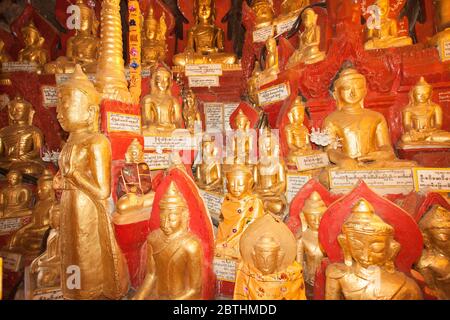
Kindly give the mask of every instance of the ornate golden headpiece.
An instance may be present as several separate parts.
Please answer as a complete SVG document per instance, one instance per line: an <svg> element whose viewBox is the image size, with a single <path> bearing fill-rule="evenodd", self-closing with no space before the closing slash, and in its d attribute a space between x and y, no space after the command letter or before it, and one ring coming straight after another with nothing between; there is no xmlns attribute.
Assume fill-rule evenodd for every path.
<svg viewBox="0 0 450 320"><path fill-rule="evenodd" d="M74 72L67 81L59 85L58 88L60 91L66 89L71 90L75 89L78 90L84 94L90 99L90 103L97 105L100 103L100 96L93 84L82 70L81 66L77 64Z"/></svg>
<svg viewBox="0 0 450 320"><path fill-rule="evenodd" d="M252 177L252 173L248 167L248 166L241 164L235 164L231 166L230 170L227 170L226 175L226 176L229 181L229 178L236 176L245 176Z"/></svg>
<svg viewBox="0 0 450 320"><path fill-rule="evenodd" d="M450 212L444 208L438 205L431 208L422 218L419 223L420 230L425 230L435 228L450 228Z"/></svg>
<svg viewBox="0 0 450 320"><path fill-rule="evenodd" d="M175 183L175 182L172 181L169 186L159 203L161 208L188 208L188 207L185 200L181 194L181 193Z"/></svg>
<svg viewBox="0 0 450 320"><path fill-rule="evenodd" d="M41 183L48 182L52 183L54 177L52 172L48 169L44 169L43 173L42 174L39 178L38 180L38 184Z"/></svg>
<svg viewBox="0 0 450 320"><path fill-rule="evenodd" d="M134 150L138 150L140 155L139 159L138 160L139 162L143 162L144 161L144 157L142 145L140 143L136 137L130 144L127 149L125 156L126 162L130 162L131 160L131 152Z"/></svg>
<svg viewBox="0 0 450 320"><path fill-rule="evenodd" d="M281 249L281 245L280 244L271 234L267 233L263 235L262 235L255 244L255 249L259 249L262 251L271 251L271 252L280 250Z"/></svg>
<svg viewBox="0 0 450 320"><path fill-rule="evenodd" d="M305 202L304 206L302 210L302 211L307 213L310 214L320 214L324 213L327 209L327 208L319 193L317 191L313 191L313 192Z"/></svg>
<svg viewBox="0 0 450 320"><path fill-rule="evenodd" d="M147 28L147 26L156 29L158 28L158 22L154 17L154 10L152 5L150 5L149 8L149 10L147 18L146 18L144 23Z"/></svg>
<svg viewBox="0 0 450 320"><path fill-rule="evenodd" d="M289 113L294 112L292 111L297 110L304 114L305 110L305 105L301 97L298 96L294 101L291 108L290 107Z"/></svg>
<svg viewBox="0 0 450 320"><path fill-rule="evenodd" d="M39 31L35 25L32 19L31 19L28 24L21 28L22 34L25 31L29 31L37 33L40 37L41 35Z"/></svg>
<svg viewBox="0 0 450 320"><path fill-rule="evenodd" d="M393 227L383 221L379 216L375 214L373 206L368 202L365 199L361 198L353 208L351 216L347 220L342 226L342 230L344 233L353 232L367 234L392 235L394 231Z"/></svg>
<svg viewBox="0 0 450 320"><path fill-rule="evenodd" d="M419 88L417 87L422 87L430 89L433 87L425 80L426 79L422 76L413 88L414 89Z"/></svg>
<svg viewBox="0 0 450 320"><path fill-rule="evenodd" d="M342 82L355 79L358 79L366 81L366 79L364 75L363 75L357 70L353 68L348 68L341 71L337 80L336 80L334 84L334 88L336 88L342 85Z"/></svg>

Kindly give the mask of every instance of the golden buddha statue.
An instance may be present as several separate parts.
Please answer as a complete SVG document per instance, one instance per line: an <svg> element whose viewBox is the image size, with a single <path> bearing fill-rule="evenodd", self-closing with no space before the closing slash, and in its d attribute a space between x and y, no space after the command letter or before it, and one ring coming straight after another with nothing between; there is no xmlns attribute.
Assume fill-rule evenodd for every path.
<svg viewBox="0 0 450 320"><path fill-rule="evenodd" d="M387 123L384 117L381 113L368 109L364 109L364 99L367 93L366 78L355 69L350 68L343 70L334 84L334 96L336 100L337 110L328 115L324 120L323 129L328 131L331 137L336 143L332 143L326 148L330 161L336 164L339 168L351 170L361 168L411 167L417 164L411 161L398 160L395 155L391 142Z"/></svg>
<svg viewBox="0 0 450 320"><path fill-rule="evenodd" d="M26 216L33 214L30 208L32 203L32 193L29 188L22 184L22 174L17 170L12 169L8 172L6 177L7 181L7 185L0 189L0 218L14 218Z"/></svg>
<svg viewBox="0 0 450 320"><path fill-rule="evenodd" d="M450 247L449 243L450 227L450 212L441 206L433 206L424 216L420 221L419 224L424 240L424 249L421 257L416 266L416 270L420 272L423 276L427 285L431 290L433 295L442 300L450 300Z"/></svg>
<svg viewBox="0 0 450 320"><path fill-rule="evenodd" d="M436 0L435 2L436 22L438 33L429 40L429 43L432 45L441 47L440 51L445 54L445 45L450 42L450 0ZM446 58L450 57L447 53Z"/></svg>
<svg viewBox="0 0 450 320"><path fill-rule="evenodd" d="M320 33L320 28L317 24L318 15L314 11L313 9L309 8L304 11L302 15L302 24L304 28L303 32L299 33L299 46L298 48L289 59L287 66L288 68L295 65L300 63L309 64L313 64L318 62L324 60L326 56L324 52L320 51L319 47L321 38Z"/></svg>
<svg viewBox="0 0 450 320"><path fill-rule="evenodd" d="M438 145L450 147L450 133L441 129L443 121L443 112L441 107L431 101L432 93L432 86L426 82L422 76L419 81L411 90L409 95L411 100L402 113L403 125L405 132L401 138L400 146L429 145Z"/></svg>
<svg viewBox="0 0 450 320"><path fill-rule="evenodd" d="M277 43L275 38L272 37L267 39L265 44L266 50L264 70L261 71L258 76L258 85L261 86L267 83L275 80L277 75L280 71L279 66L279 57L278 52Z"/></svg>
<svg viewBox="0 0 450 320"><path fill-rule="evenodd" d="M228 53L224 52L224 34L223 30L214 25L215 17L215 4L214 0L195 0L194 5L194 9L195 25L188 31L187 38L187 45L183 53L181 53L174 55L173 60L174 65L183 66L187 64L201 64L206 63L229 64L235 64L237 59L233 53Z"/></svg>
<svg viewBox="0 0 450 320"><path fill-rule="evenodd" d="M301 264L295 261L296 249L296 243L295 238L291 232L282 221L268 214L258 219L251 225L247 229L243 234L240 241L240 248L242 260L237 269L234 293L234 299L247 300L306 300L304 283Z"/></svg>
<svg viewBox="0 0 450 320"><path fill-rule="evenodd" d="M231 145L232 149L233 157L232 163L237 164L250 164L250 157L253 150L253 141L250 127L251 123L248 117L244 113L241 108L234 120L235 130Z"/></svg>
<svg viewBox="0 0 450 320"><path fill-rule="evenodd" d="M286 189L286 173L284 161L280 156L278 139L274 135L269 129L265 129L259 139L259 159L254 169L254 173L255 191L263 201L265 212L269 212L283 219L287 205L287 200L285 195Z"/></svg>
<svg viewBox="0 0 450 320"><path fill-rule="evenodd" d="M318 231L321 219L327 208L320 195L317 191L314 191L305 202L302 211L307 225L306 230L302 232L301 236L298 240L297 253L297 261L303 264L304 272L304 278L306 283L310 288L314 287L316 271L320 269L322 260L324 257L324 253L321 248L318 236Z"/></svg>
<svg viewBox="0 0 450 320"><path fill-rule="evenodd" d="M189 131L192 135L194 133L196 125L200 126L199 127L199 132L202 129L201 124L201 116L198 107L198 101L195 94L192 89L188 89L185 96L183 98L183 109L182 113L185 125L185 126Z"/></svg>
<svg viewBox="0 0 450 320"><path fill-rule="evenodd" d="M49 228L50 221L49 212L55 202L55 194L53 188L53 175L49 170L45 170L38 180L37 187L37 193L38 199L32 211L32 219L30 223L17 230L10 239L7 248L9 251L18 252L28 256L36 256L40 252L44 236Z"/></svg>
<svg viewBox="0 0 450 320"><path fill-rule="evenodd" d="M219 224L218 231L216 238L216 242L215 255L220 257L240 260L239 243L240 237L247 227L256 219L264 215L264 205L261 199L257 195L252 192L253 182L252 172L247 166L240 164L234 164L226 173L226 177L227 193L221 207L221 215L223 219Z"/></svg>
<svg viewBox="0 0 450 320"><path fill-rule="evenodd" d="M57 179L62 187L61 204L61 225L60 229L61 245L62 292L65 299L91 299L102 298L117 299L125 295L128 289L128 277L126 263L115 239L109 214L109 200L111 193L111 148L109 140L98 131L98 121L100 96L78 64L68 81L58 85L59 101L57 108L57 118L63 130L69 132L69 136L60 154L59 161L59 172ZM80 281L79 286L71 285L73 274L65 271L72 270L72 266L77 266Z"/></svg>
<svg viewBox="0 0 450 320"><path fill-rule="evenodd" d="M196 167L195 181L198 187L201 189L209 191L216 191L222 193L223 191L222 171L222 167L221 162L218 155L219 151L215 144L215 141L212 136L205 134L202 140L202 162Z"/></svg>
<svg viewBox="0 0 450 320"><path fill-rule="evenodd" d="M32 105L21 97L17 97L8 102L8 117L9 125L0 130L0 167L7 169L16 169L21 171L22 173L37 176L41 174L44 168L44 165L40 157L41 148L43 144L43 135L40 129L32 125L34 113Z"/></svg>
<svg viewBox="0 0 450 320"><path fill-rule="evenodd" d="M328 266L326 272L325 300L419 300L423 298L419 286L410 278L395 268L394 261L400 249L400 244L394 240L394 228L382 220L375 212L371 204L361 197L352 210L351 215L342 226L342 233L338 237L339 243L343 250L345 263L335 263Z"/></svg>
<svg viewBox="0 0 450 320"><path fill-rule="evenodd" d="M251 8L254 12L256 16L256 28L259 28L271 25L274 18L275 13L274 11L272 2L269 0L254 0L252 3Z"/></svg>
<svg viewBox="0 0 450 320"><path fill-rule="evenodd" d="M256 107L259 105L259 101L258 92L260 86L259 82L259 78L261 73L260 63L256 60L254 68L252 72L252 76L248 79L247 84L247 93L248 99L251 104Z"/></svg>
<svg viewBox="0 0 450 320"><path fill-rule="evenodd" d="M21 32L24 40L25 47L19 51L18 56L18 62L27 62L36 63L40 67L47 63L49 58L49 54L48 50L43 47L45 40L41 35L39 31L34 24L32 20L30 20L29 24L21 28Z"/></svg>
<svg viewBox="0 0 450 320"><path fill-rule="evenodd" d="M310 0L283 0L281 4L281 15L297 15L301 9L305 7L310 4Z"/></svg>
<svg viewBox="0 0 450 320"><path fill-rule="evenodd" d="M177 128L182 128L182 110L177 98L171 95L171 90L172 76L171 72L161 65L155 71L152 75L151 82L151 93L143 98L141 102L142 114L142 130L144 135L169 135Z"/></svg>
<svg viewBox="0 0 450 320"><path fill-rule="evenodd" d="M165 15L163 12L158 23L154 16L154 11L152 6L150 6L148 15L144 22L142 38L142 66L150 66L155 64L155 63L164 61L166 57L167 47L166 41L166 37L167 27L165 19Z"/></svg>
<svg viewBox="0 0 450 320"><path fill-rule="evenodd" d="M390 9L390 0L378 0L374 3L379 9L379 25L372 26L368 25L366 26L367 30L367 40L363 47L367 50L380 49L395 47L400 47L405 46L412 45L412 39L407 36L398 36L398 26L397 21L389 17ZM378 24L378 21L374 22Z"/></svg>
<svg viewBox="0 0 450 320"><path fill-rule="evenodd" d="M100 39L97 34L99 24L96 18L94 10L85 3L85 0L77 0L76 4L80 11L80 27L73 36L68 39L66 45L66 56L62 56L51 62L45 65L44 69L46 73L73 73L76 64L80 64L86 73L96 73L98 54Z"/></svg>
<svg viewBox="0 0 450 320"><path fill-rule="evenodd" d="M169 300L173 299L180 300L187 300L202 299L202 274L204 255L200 239L189 231L189 210L186 201L173 181L172 181L167 190L160 201L160 228L150 233L148 239L147 274L143 283L134 296L134 300L154 299Z"/></svg>

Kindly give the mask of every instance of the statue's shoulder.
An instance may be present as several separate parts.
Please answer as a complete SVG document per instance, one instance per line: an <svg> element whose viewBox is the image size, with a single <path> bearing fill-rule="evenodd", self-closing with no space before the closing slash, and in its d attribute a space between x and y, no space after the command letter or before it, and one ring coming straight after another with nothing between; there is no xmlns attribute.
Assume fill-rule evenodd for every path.
<svg viewBox="0 0 450 320"><path fill-rule="evenodd" d="M182 240L184 249L190 253L198 253L201 248L201 243L199 238L194 234L190 232L188 232L184 237L183 242Z"/></svg>
<svg viewBox="0 0 450 320"><path fill-rule="evenodd" d="M110 141L104 134L97 132L89 135L86 140L88 140L86 141L94 146L109 146L110 148Z"/></svg>
<svg viewBox="0 0 450 320"><path fill-rule="evenodd" d="M335 279L339 279L344 277L348 272L349 267L342 263L334 263L329 265L328 265L326 269L326 277L328 278Z"/></svg>

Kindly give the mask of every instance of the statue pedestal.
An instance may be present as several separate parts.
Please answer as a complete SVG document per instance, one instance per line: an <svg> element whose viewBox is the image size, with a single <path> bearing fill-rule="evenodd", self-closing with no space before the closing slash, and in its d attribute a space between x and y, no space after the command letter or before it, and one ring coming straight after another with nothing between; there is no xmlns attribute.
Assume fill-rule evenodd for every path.
<svg viewBox="0 0 450 320"><path fill-rule="evenodd" d="M63 298L62 291L60 287L51 287L43 289L36 289L36 276L30 273L30 268L26 266L24 274L24 290L25 294L24 298L27 300L64 300Z"/></svg>
<svg viewBox="0 0 450 320"><path fill-rule="evenodd" d="M415 161L421 166L428 167L446 167L450 166L450 146L442 146L444 147L425 145L421 146L417 145L419 146L398 148L397 149L398 154L401 159L405 159Z"/></svg>

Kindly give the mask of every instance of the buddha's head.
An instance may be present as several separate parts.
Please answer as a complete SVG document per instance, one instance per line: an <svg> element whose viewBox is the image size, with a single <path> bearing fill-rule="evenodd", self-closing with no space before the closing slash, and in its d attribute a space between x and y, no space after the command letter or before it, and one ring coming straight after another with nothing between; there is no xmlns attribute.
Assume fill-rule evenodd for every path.
<svg viewBox="0 0 450 320"><path fill-rule="evenodd" d="M374 209L366 200L361 198L352 209L352 214L342 226L342 233L338 237L339 244L341 245L344 255L346 265L351 265L355 260L357 265L366 268L372 266L385 267L389 272L395 269L394 264L394 260L400 249L400 244L393 239L394 231L393 227L383 221L379 216L375 214Z"/></svg>
<svg viewBox="0 0 450 320"><path fill-rule="evenodd" d="M323 215L327 208L320 195L317 191L314 191L306 201L302 210L308 226L312 231L318 231L321 219Z"/></svg>
<svg viewBox="0 0 450 320"><path fill-rule="evenodd" d="M11 100L8 104L8 115L10 124L22 123L26 123L31 124L33 119L34 110L31 104L20 96L18 96Z"/></svg>
<svg viewBox="0 0 450 320"><path fill-rule="evenodd" d="M410 96L411 102L414 104L422 104L429 103L431 99L432 93L432 86L428 83L425 81L424 77L421 77L417 84L412 88Z"/></svg>
<svg viewBox="0 0 450 320"><path fill-rule="evenodd" d="M100 96L93 84L84 73L79 65L76 64L75 71L67 81L58 86L58 96L59 100L56 111L57 111L57 118L62 128L68 132L76 132L88 128L94 131L98 131L98 120Z"/></svg>
<svg viewBox="0 0 450 320"><path fill-rule="evenodd" d="M390 9L390 1L388 0L377 0L375 4L380 9L380 13L382 17L386 17L389 15Z"/></svg>
<svg viewBox="0 0 450 320"><path fill-rule="evenodd" d="M226 175L227 183L226 182L228 192L235 198L240 199L247 195L253 187L253 179L252 174L250 170L247 166L239 164L235 164L227 171Z"/></svg>
<svg viewBox="0 0 450 320"><path fill-rule="evenodd" d="M340 73L339 78L335 81L334 86L334 96L336 100L338 109L347 108L351 108L356 107L363 108L364 99L367 93L366 78L355 69L351 68L347 68Z"/></svg>
<svg viewBox="0 0 450 320"><path fill-rule="evenodd" d="M160 228L165 235L168 236L178 233L188 228L189 210L186 202L178 188L174 182L172 181L169 186L159 203L160 209Z"/></svg>
<svg viewBox="0 0 450 320"><path fill-rule="evenodd" d="M6 178L9 186L16 186L21 184L22 182L22 175L20 171L16 170L12 169L14 170L11 170L7 173Z"/></svg>
<svg viewBox="0 0 450 320"><path fill-rule="evenodd" d="M23 39L26 47L37 45L43 40L40 39L42 39L41 35L39 31L34 24L34 23L31 19L27 26L22 27L21 31L22 33Z"/></svg>
<svg viewBox="0 0 450 320"><path fill-rule="evenodd" d="M214 3L212 0L196 0L194 7L194 16L196 17L197 21L210 22L214 21L214 16L215 12Z"/></svg>
<svg viewBox="0 0 450 320"><path fill-rule="evenodd" d="M272 4L270 0L254 0L251 7L254 12L256 16L256 24L261 26L263 25L270 24L272 21L274 17L274 10Z"/></svg>
<svg viewBox="0 0 450 320"><path fill-rule="evenodd" d="M170 71L163 66L159 66L153 74L152 77L152 93L159 92L166 92L166 93L170 90L172 78L172 75Z"/></svg>
<svg viewBox="0 0 450 320"><path fill-rule="evenodd" d="M290 122L290 123L294 124L303 125L305 114L305 106L303 101L301 97L297 97L294 102L288 114L288 118Z"/></svg>
<svg viewBox="0 0 450 320"><path fill-rule="evenodd" d="M126 163L140 163L144 162L144 155L142 146L138 140L139 139L134 139L129 145L125 154L125 159Z"/></svg>
<svg viewBox="0 0 450 320"><path fill-rule="evenodd" d="M252 255L253 257L255 267L264 275L272 274L277 272L278 268L281 263L283 256L280 243L270 234L264 234L259 238L254 246Z"/></svg>
<svg viewBox="0 0 450 320"><path fill-rule="evenodd" d="M54 199L55 196L53 186L53 175L50 170L45 169L43 173L38 180L37 185L37 194L39 199L42 200L50 199Z"/></svg>
<svg viewBox="0 0 450 320"><path fill-rule="evenodd" d="M302 20L303 26L307 29L309 29L315 26L316 26L317 22L318 16L314 11L313 9L309 8L305 10L302 15Z"/></svg>
<svg viewBox="0 0 450 320"><path fill-rule="evenodd" d="M79 32L92 34L96 33L96 26L97 22L94 10L86 4L84 0L77 0L76 5L79 7L80 11L80 27Z"/></svg>
<svg viewBox="0 0 450 320"><path fill-rule="evenodd" d="M444 208L440 206L433 206L424 216L419 223L419 227L421 230L424 240L424 244L427 249L437 251L446 256L450 258L450 212Z"/></svg>
<svg viewBox="0 0 450 320"><path fill-rule="evenodd" d="M250 122L249 118L245 115L242 109L239 109L238 113L235 118L234 120L234 124L237 130L248 130L250 127Z"/></svg>
<svg viewBox="0 0 450 320"><path fill-rule="evenodd" d="M154 16L154 11L152 6L150 6L148 15L144 22L144 30L146 38L150 40L154 40L157 39L158 29L159 26L157 21Z"/></svg>

